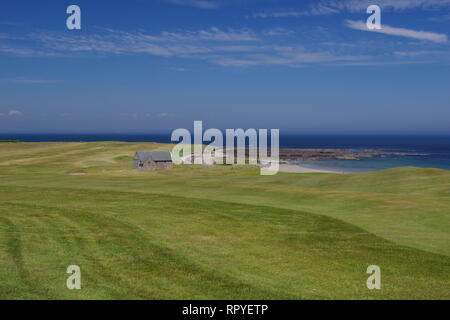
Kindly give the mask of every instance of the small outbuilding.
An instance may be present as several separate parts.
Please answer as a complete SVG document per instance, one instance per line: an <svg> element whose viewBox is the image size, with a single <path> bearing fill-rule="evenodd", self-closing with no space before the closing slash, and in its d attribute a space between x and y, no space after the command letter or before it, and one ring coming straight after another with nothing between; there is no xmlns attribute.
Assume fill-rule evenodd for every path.
<svg viewBox="0 0 450 320"><path fill-rule="evenodd" d="M173 163L170 151L139 151L135 153L134 162L134 170L150 170L165 169L169 169L173 168Z"/></svg>

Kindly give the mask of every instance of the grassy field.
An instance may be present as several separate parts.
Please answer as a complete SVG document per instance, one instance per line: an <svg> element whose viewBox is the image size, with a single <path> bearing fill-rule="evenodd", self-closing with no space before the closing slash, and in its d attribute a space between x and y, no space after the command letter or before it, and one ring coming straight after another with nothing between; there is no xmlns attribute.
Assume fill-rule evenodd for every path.
<svg viewBox="0 0 450 320"><path fill-rule="evenodd" d="M260 176L258 168L231 166L206 167L196 166L178 166L172 170L139 172L131 170L133 151L169 148L162 144L106 142L86 143L0 143L0 299L334 299L450 299L450 170L404 168L352 175L318 174L280 174L276 176ZM72 264L80 265L82 274L82 290L66 289L66 267ZM382 290L368 290L366 268L374 263L382 269Z"/></svg>

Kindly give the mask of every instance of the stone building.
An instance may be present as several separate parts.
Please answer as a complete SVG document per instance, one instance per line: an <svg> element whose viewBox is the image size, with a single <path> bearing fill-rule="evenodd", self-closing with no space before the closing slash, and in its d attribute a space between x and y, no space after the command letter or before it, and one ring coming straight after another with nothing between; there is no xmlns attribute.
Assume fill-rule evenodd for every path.
<svg viewBox="0 0 450 320"><path fill-rule="evenodd" d="M173 165L172 159L170 151L139 151L135 153L134 162L134 170L147 170L168 169L172 169Z"/></svg>

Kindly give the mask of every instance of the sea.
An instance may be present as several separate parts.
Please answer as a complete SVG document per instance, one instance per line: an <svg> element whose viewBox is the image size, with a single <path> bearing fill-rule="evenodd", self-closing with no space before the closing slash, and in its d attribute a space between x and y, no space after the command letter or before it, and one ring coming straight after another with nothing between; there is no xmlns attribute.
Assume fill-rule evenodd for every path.
<svg viewBox="0 0 450 320"><path fill-rule="evenodd" d="M450 170L450 135L407 135L332 135L280 135L280 148L324 148L351 149L356 151L366 149L374 149L392 152L410 153L410 156L399 156L379 157L356 160L317 160L301 161L299 165L309 168L335 171L347 173L367 172L392 168L409 166L427 168L437 168ZM171 143L169 134L0 134L0 140L17 140L27 142L48 142L113 141L136 142L150 142Z"/></svg>

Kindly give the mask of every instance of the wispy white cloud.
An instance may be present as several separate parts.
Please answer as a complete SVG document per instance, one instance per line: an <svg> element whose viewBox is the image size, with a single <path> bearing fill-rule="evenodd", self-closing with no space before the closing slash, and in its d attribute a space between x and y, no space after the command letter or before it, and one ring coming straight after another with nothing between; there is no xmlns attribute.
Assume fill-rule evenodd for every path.
<svg viewBox="0 0 450 320"><path fill-rule="evenodd" d="M22 112L18 110L13 109L3 113L0 113L0 118L13 117L19 117L23 115L23 112Z"/></svg>
<svg viewBox="0 0 450 320"><path fill-rule="evenodd" d="M424 31L420 31L403 28L392 27L387 25L383 25L381 29L377 29L371 30L367 28L366 23L360 21L346 20L346 26L352 29L389 35L411 38L419 40L430 41L437 43L444 43L448 42L448 36L444 34Z"/></svg>
<svg viewBox="0 0 450 320"><path fill-rule="evenodd" d="M155 116L161 119L166 118L172 117L172 114L164 112L160 113L159 113Z"/></svg>
<svg viewBox="0 0 450 320"><path fill-rule="evenodd" d="M284 28L278 27L270 29L268 29L263 31L263 34L267 36L290 36L296 33L292 30Z"/></svg>
<svg viewBox="0 0 450 320"><path fill-rule="evenodd" d="M341 55L337 55L324 51L315 51L311 52L306 50L301 46L267 46L258 51L249 52L249 54L237 57L222 56L218 55L207 58L214 63L223 66L231 66L238 67L263 65L282 66L297 67L310 64L330 63L340 61L359 61L369 59L371 58L369 56Z"/></svg>
<svg viewBox="0 0 450 320"><path fill-rule="evenodd" d="M355 12L361 11L365 11L369 5L376 4L380 6L383 9L402 10L415 9L419 8L424 9L433 9L445 7L450 7L450 0L377 0L375 4L373 0L344 0L340 1L336 0L325 0L320 3L326 3L327 5L340 10L347 10Z"/></svg>
<svg viewBox="0 0 450 320"><path fill-rule="evenodd" d="M94 34L87 36L68 36L63 34L43 33L29 35L30 40L36 41L46 48L54 50L55 54L63 52L81 53L92 52L118 54L148 54L161 57L182 56L193 54L213 52L213 43L233 43L237 42L242 43L260 41L256 33L248 29L234 30L223 30L213 27L205 30L178 32L162 32L157 35L151 35L143 33L133 33L113 30L109 29L101 34ZM29 56L33 56L32 50Z"/></svg>
<svg viewBox="0 0 450 320"><path fill-rule="evenodd" d="M17 56L20 57L54 57L59 55L58 53L47 51L42 50L38 50L31 48L22 47L18 47L10 45L0 45L0 53Z"/></svg>
<svg viewBox="0 0 450 320"><path fill-rule="evenodd" d="M313 6L306 10L301 11L285 9L286 10L268 10L261 12L254 13L252 16L255 18L273 18L294 17L310 16L321 15L326 15L335 14L339 12L338 8L334 8L327 5L322 4L318 4Z"/></svg>
<svg viewBox="0 0 450 320"><path fill-rule="evenodd" d="M170 68L170 70L178 72L186 72L190 71L190 69L181 67L174 67Z"/></svg>
<svg viewBox="0 0 450 320"><path fill-rule="evenodd" d="M374 61L355 61L341 62L336 65L347 67L348 66L356 66L354 67L362 66L367 67L371 66L372 67L385 66L406 65L428 64L435 62L431 59L427 59L429 60L404 60Z"/></svg>
<svg viewBox="0 0 450 320"><path fill-rule="evenodd" d="M396 51L395 50L394 55L402 57L409 57L428 56L445 55L449 55L449 53L448 51L428 50L423 50L419 51Z"/></svg>
<svg viewBox="0 0 450 320"><path fill-rule="evenodd" d="M35 33L24 36L22 41L15 41L11 44L20 45L18 57L36 57L34 48L38 48L45 56L69 56L142 55L203 61L210 64L229 67L276 66L298 67L312 64L340 65L344 63L355 63L374 62L374 60L401 59L400 55L392 52L431 50L436 48L427 48L423 41L400 40L390 41L374 37L364 43L356 40L349 44L345 41L333 40L331 43L327 34L326 41L313 41L305 42L305 33L317 35L317 29L304 30L300 33L284 28L274 28L257 31L250 29L223 29L213 28L190 31L168 31L152 34L141 32L128 32L109 29L102 29L97 33L69 35L62 33ZM434 43L447 42L447 35L384 26L383 33L428 41L430 46ZM347 26L354 29L368 31L365 23L348 20ZM45 79L31 79L19 78L14 81L20 83L48 83L53 82ZM378 54L372 51L373 46L380 46L384 48L383 52ZM16 52L12 46L8 54L14 55Z"/></svg>
<svg viewBox="0 0 450 320"><path fill-rule="evenodd" d="M157 114L151 113L146 113L144 116L147 118L157 118L159 119L170 118L174 116L173 114L165 112L160 112L162 113L155 113Z"/></svg>
<svg viewBox="0 0 450 320"><path fill-rule="evenodd" d="M7 116L21 116L24 114L20 111L16 110L9 110L7 114L9 115Z"/></svg>
<svg viewBox="0 0 450 320"><path fill-rule="evenodd" d="M376 3L372 0L322 0L314 3L303 10L287 9L282 10L274 9L255 13L251 16L255 18L272 18L295 17L325 15L337 14L343 12L365 12L369 5L376 4L380 6L384 10L393 10L424 9L428 9L432 10L442 8L446 8L450 7L450 0L377 0Z"/></svg>
<svg viewBox="0 0 450 320"><path fill-rule="evenodd" d="M128 117L134 119L138 119L138 114L136 113L120 113L119 115L123 117Z"/></svg>
<svg viewBox="0 0 450 320"><path fill-rule="evenodd" d="M160 40L172 40L176 41L183 40L197 41L201 40L220 41L258 41L259 39L254 32L249 29L238 29L240 30L230 29L225 31L219 29L215 27L210 28L197 31L173 32L162 32L159 37L148 37L145 39Z"/></svg>
<svg viewBox="0 0 450 320"><path fill-rule="evenodd" d="M166 0L167 2L178 5L189 6L204 9L214 9L218 8L222 5L222 1L216 0Z"/></svg>
<svg viewBox="0 0 450 320"><path fill-rule="evenodd" d="M68 36L64 34L46 33L37 33L27 36L28 41L37 42L40 48L45 48L50 53L63 55L68 54L83 54L94 53L124 55L139 54L145 54L163 57L174 57L206 61L210 63L223 66L282 65L295 67L301 65L336 61L357 60L366 59L366 56L336 55L328 51L312 50L307 50L302 46L295 45L291 46L284 46L276 45L276 39L294 35L292 30L281 28L274 28L258 32L248 29L234 29L222 30L215 27L196 31L172 32L162 32L155 35L139 32L135 33L119 31L109 29L100 34ZM26 83L44 83L44 81L29 79L20 79L19 82ZM32 50L29 56L33 56Z"/></svg>

